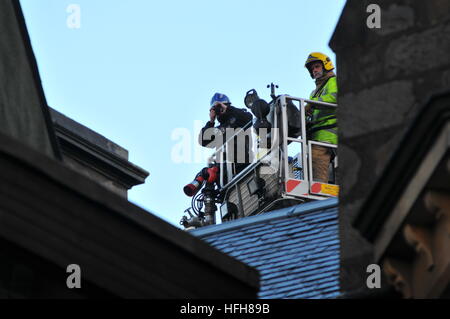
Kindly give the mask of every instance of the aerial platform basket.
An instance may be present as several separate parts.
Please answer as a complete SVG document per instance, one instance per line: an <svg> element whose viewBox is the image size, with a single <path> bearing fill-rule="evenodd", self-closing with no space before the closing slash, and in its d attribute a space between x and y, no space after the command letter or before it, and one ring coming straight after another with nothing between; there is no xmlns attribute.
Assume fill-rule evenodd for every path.
<svg viewBox="0 0 450 319"><path fill-rule="evenodd" d="M337 181L337 170L338 166L337 145L308 140L307 133L305 108L306 104L319 105L327 107L337 107L337 105L328 103L293 97L286 95L280 95L270 103L270 111L266 119L271 125L270 130L241 129L236 135L245 133L252 142L252 149L254 156L252 163L236 174L236 164L226 158L229 149L233 148L234 136L230 138L211 156L210 161L218 164L221 172L219 185L220 197L220 214L222 221L260 214L266 211L290 206L305 202L339 196L339 188ZM333 155L329 168L329 183L323 183L313 180L311 150L313 145L318 145L328 148Z"/></svg>

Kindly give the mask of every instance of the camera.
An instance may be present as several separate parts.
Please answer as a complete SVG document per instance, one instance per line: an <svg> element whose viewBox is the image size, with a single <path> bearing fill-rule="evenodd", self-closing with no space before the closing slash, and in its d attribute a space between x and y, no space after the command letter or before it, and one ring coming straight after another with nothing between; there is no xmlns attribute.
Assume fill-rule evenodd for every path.
<svg viewBox="0 0 450 319"><path fill-rule="evenodd" d="M219 116L223 114L224 112L223 105L231 106L230 105L232 104L230 103L217 103L217 104L213 106L213 108L216 114L216 116Z"/></svg>
<svg viewBox="0 0 450 319"><path fill-rule="evenodd" d="M216 114L216 116L218 116L222 114L222 110L223 110L222 104L215 104L213 108Z"/></svg>

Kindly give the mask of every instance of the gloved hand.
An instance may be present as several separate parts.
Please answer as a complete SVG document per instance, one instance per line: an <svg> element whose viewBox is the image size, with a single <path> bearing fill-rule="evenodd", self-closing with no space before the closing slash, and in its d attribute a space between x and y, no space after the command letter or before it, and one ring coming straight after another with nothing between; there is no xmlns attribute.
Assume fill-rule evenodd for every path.
<svg viewBox="0 0 450 319"><path fill-rule="evenodd" d="M213 106L210 110L210 122L214 124L215 122L216 117L216 113L214 109L214 108Z"/></svg>

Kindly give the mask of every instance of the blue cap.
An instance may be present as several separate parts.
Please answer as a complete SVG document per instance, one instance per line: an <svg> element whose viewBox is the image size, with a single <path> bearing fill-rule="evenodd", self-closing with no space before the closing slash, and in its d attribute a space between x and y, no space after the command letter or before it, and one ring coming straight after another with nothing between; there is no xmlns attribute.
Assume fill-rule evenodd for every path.
<svg viewBox="0 0 450 319"><path fill-rule="evenodd" d="M219 93L215 93L211 100L210 106L212 107L216 102L227 103L231 103L228 97L224 94Z"/></svg>

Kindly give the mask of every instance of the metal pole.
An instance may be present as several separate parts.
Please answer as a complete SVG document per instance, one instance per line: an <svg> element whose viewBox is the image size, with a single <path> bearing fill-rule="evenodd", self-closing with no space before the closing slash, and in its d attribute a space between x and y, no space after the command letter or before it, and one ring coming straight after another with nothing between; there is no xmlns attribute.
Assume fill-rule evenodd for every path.
<svg viewBox="0 0 450 319"><path fill-rule="evenodd" d="M281 103L282 121L283 139L282 143L283 143L282 151L283 155L282 162L284 166L284 172L283 184L284 189L286 187L285 182L289 175L288 172L288 166L287 145L287 135L288 137L287 130L287 114L286 109L287 111L286 96L284 95L282 96L281 97Z"/></svg>
<svg viewBox="0 0 450 319"><path fill-rule="evenodd" d="M310 156L307 145L306 128L305 103L303 99L300 99L301 124L302 126L302 143L301 141L302 149L302 169L304 174L303 179L309 182L309 173L308 156Z"/></svg>

